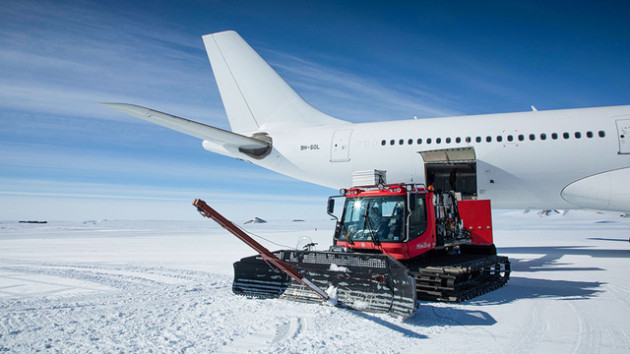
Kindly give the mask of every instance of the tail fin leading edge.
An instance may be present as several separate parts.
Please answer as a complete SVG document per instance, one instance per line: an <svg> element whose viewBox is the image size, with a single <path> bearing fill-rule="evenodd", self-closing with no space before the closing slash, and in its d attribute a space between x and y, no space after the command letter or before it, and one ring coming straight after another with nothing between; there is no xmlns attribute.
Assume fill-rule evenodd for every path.
<svg viewBox="0 0 630 354"><path fill-rule="evenodd" d="M203 36L204 43L208 54L221 96L232 130L237 133L250 133L262 130L274 123L279 123L304 126L340 124L345 122L329 116L315 109L304 101L241 37L235 31L226 31Z"/></svg>

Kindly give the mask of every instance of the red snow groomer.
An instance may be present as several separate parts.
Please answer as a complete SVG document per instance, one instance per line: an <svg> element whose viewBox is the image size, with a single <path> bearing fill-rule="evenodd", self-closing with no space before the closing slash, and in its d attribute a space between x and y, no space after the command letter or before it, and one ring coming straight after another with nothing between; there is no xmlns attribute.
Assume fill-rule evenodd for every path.
<svg viewBox="0 0 630 354"><path fill-rule="evenodd" d="M493 241L490 204L488 200L458 200L453 192L437 193L418 184L394 184L351 188L342 191L341 195L328 198L328 213L338 219L330 251L298 250L282 250L270 252L258 244L254 245L237 233L243 231L218 219L206 204L194 203L203 214L212 218L258 251L260 255L243 258L234 264L233 292L241 295L285 298L305 302L318 302L333 296L339 304L366 312L388 313L405 318L415 313L417 299L436 301L459 302L501 287L509 280L510 264L507 257L497 256ZM345 199L340 219L333 214L337 199ZM298 274L291 274L282 268L288 268Z"/></svg>

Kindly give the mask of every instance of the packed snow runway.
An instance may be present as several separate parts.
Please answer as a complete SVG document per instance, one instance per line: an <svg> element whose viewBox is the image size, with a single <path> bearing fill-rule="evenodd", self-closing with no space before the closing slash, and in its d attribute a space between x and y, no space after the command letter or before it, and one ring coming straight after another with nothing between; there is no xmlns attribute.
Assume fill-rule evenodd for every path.
<svg viewBox="0 0 630 354"><path fill-rule="evenodd" d="M254 252L211 221L187 222L143 221L52 222L45 224L0 223L0 351L26 352L43 351L84 352L88 351L223 352L402 352L568 353L617 353L630 351L630 274L627 269L630 257L630 219L585 212L540 217L534 213L500 212L494 214L495 240L500 253L512 259L512 276L506 287L461 304L421 303L415 317L402 321L383 315L373 315L327 306L239 297L231 293L232 263ZM333 221L272 222L246 228L284 247L258 239L271 250L295 246L300 236L309 236L323 250L331 243Z"/></svg>

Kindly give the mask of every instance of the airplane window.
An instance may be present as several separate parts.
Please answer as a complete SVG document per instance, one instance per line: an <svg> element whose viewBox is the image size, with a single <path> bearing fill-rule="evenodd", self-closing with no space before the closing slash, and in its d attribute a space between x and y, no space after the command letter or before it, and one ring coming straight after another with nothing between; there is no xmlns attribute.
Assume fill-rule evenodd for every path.
<svg viewBox="0 0 630 354"><path fill-rule="evenodd" d="M471 141L471 137L466 137L466 139L465 139L467 143L470 143Z"/></svg>
<svg viewBox="0 0 630 354"><path fill-rule="evenodd" d="M593 133L592 131L588 131L586 134L588 138L593 138Z"/></svg>
<svg viewBox="0 0 630 354"><path fill-rule="evenodd" d="M547 136L545 133L541 133L540 135L540 139L542 140L546 140Z"/></svg>
<svg viewBox="0 0 630 354"><path fill-rule="evenodd" d="M603 138L604 136L605 138L605 131L601 131L601 129L598 133L599 137Z"/></svg>
<svg viewBox="0 0 630 354"><path fill-rule="evenodd" d="M491 136L487 136L486 139L487 142L491 142L492 141L492 137Z"/></svg>
<svg viewBox="0 0 630 354"><path fill-rule="evenodd" d="M581 133L579 132L575 132L575 138L580 139L581 137Z"/></svg>
<svg viewBox="0 0 630 354"><path fill-rule="evenodd" d="M508 141L511 142L513 141L513 136L512 135L508 135L507 138Z"/></svg>
<svg viewBox="0 0 630 354"><path fill-rule="evenodd" d="M553 140L557 140L558 138L558 134L556 133L552 133L552 138Z"/></svg>
<svg viewBox="0 0 630 354"><path fill-rule="evenodd" d="M386 145L386 140L382 140L381 145L384 146Z"/></svg>
<svg viewBox="0 0 630 354"><path fill-rule="evenodd" d="M535 139L535 134L530 134L529 136L529 140L534 141Z"/></svg>
<svg viewBox="0 0 630 354"><path fill-rule="evenodd" d="M446 143L449 144L451 143L451 138L449 137L446 138Z"/></svg>
<svg viewBox="0 0 630 354"><path fill-rule="evenodd" d="M441 142L441 138L436 138L436 144L440 144Z"/></svg>
<svg viewBox="0 0 630 354"><path fill-rule="evenodd" d="M456 139L456 143L461 143L461 137L457 137Z"/></svg>
<svg viewBox="0 0 630 354"><path fill-rule="evenodd" d="M413 139L408 139L408 144L411 145L413 144Z"/></svg>
<svg viewBox="0 0 630 354"><path fill-rule="evenodd" d="M518 134L518 139L519 141L523 141L524 139L524 135L520 134L519 136Z"/></svg>
<svg viewBox="0 0 630 354"><path fill-rule="evenodd" d="M501 137L500 135L496 137L497 142L502 142L502 135Z"/></svg>
<svg viewBox="0 0 630 354"><path fill-rule="evenodd" d="M399 145L403 145L404 144L404 140L402 139L399 140Z"/></svg>
<svg viewBox="0 0 630 354"><path fill-rule="evenodd" d="M476 142L479 142L477 143L481 142L482 138L479 136L477 137L476 138Z"/></svg>
<svg viewBox="0 0 630 354"><path fill-rule="evenodd" d="M426 141L427 144L431 144L432 139L431 138L427 138Z"/></svg>
<svg viewBox="0 0 630 354"><path fill-rule="evenodd" d="M422 144L422 139L420 138L418 139L417 140L417 144Z"/></svg>
<svg viewBox="0 0 630 354"><path fill-rule="evenodd" d="M395 144L395 140L393 139L391 140L390 141L390 145L394 145Z"/></svg>
<svg viewBox="0 0 630 354"><path fill-rule="evenodd" d="M569 139L570 135L568 132L564 132L563 134L563 138L565 139Z"/></svg>

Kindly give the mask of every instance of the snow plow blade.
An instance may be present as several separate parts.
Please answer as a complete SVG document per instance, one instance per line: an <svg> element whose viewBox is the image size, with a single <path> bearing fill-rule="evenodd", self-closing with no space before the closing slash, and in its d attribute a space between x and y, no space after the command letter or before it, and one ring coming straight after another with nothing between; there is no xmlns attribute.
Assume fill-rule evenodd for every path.
<svg viewBox="0 0 630 354"><path fill-rule="evenodd" d="M293 267L306 278L322 289L327 289L332 301L336 300L338 306L346 307L363 312L386 313L403 319L413 315L416 309L416 285L414 277L407 268L394 258L386 255L373 255L333 252L281 250L272 253ZM247 296L281 298L301 302L321 303L322 299L314 292L264 261L261 256L251 256L234 263L234 272L233 293Z"/></svg>

